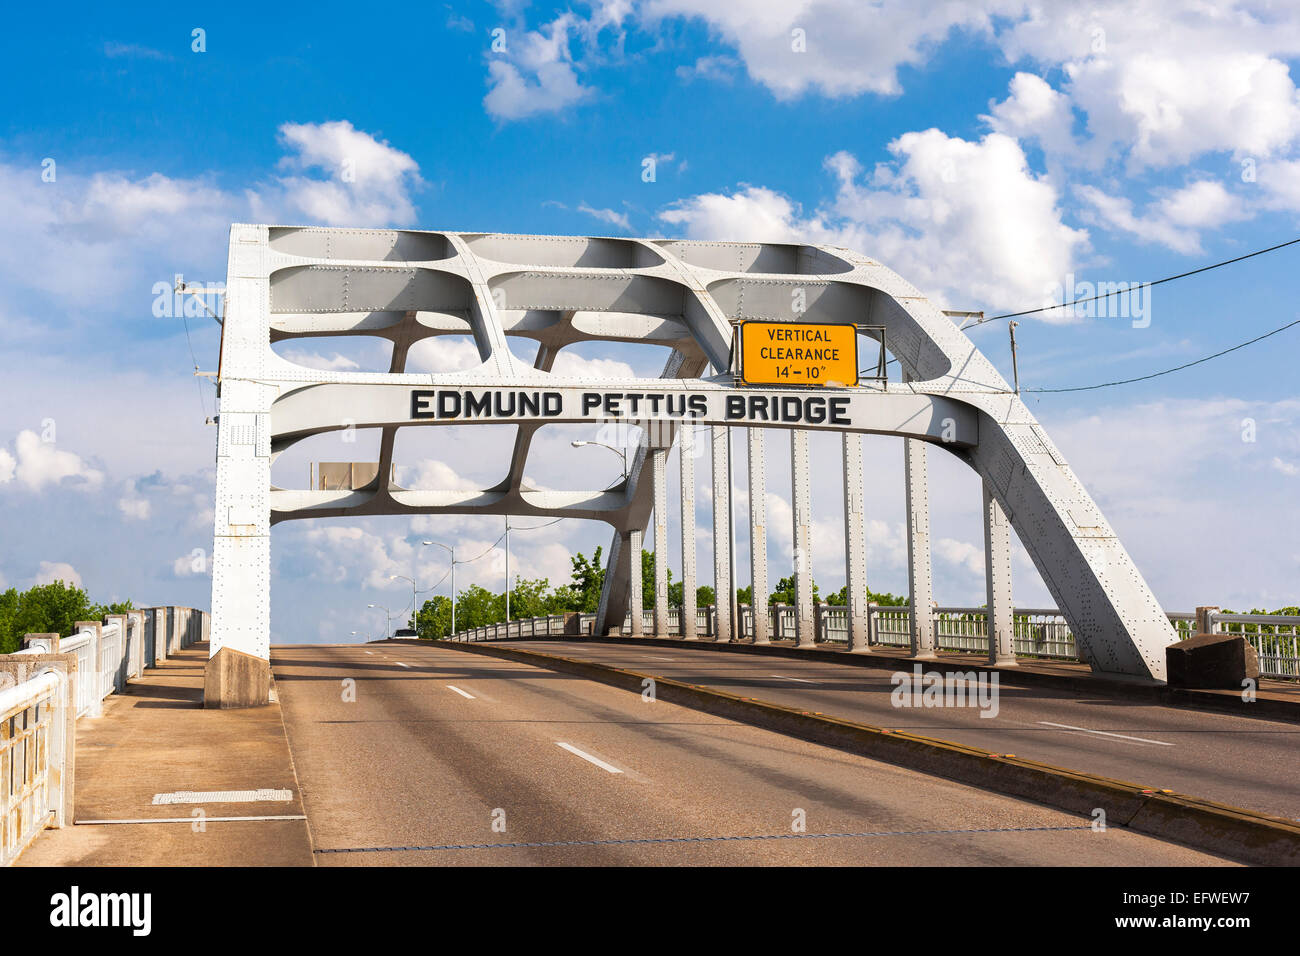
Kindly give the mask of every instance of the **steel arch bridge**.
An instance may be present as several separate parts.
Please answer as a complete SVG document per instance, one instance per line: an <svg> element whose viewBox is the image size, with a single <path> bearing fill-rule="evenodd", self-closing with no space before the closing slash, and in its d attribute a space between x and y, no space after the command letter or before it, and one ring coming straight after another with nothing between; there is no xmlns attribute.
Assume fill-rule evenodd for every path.
<svg viewBox="0 0 1300 956"><path fill-rule="evenodd" d="M507 514L598 519L614 529L596 633L609 633L631 608L633 633L640 633L639 551L652 514L659 614L667 614L666 457L674 441L682 446L684 627L691 637L695 580L694 446L707 440L715 477L727 475L730 427L745 427L748 442L754 594L767 593L763 441L770 428L789 430L792 462L797 629L801 646L812 644L810 431L843 434L846 573L851 646L866 650L866 586L861 433L886 434L904 438L913 655L934 656L925 446L935 444L967 463L982 479L991 658L1013 663L1009 523L1016 531L1075 635L1082 656L1097 671L1164 680L1164 648L1177 638L1165 614L1105 518L1051 440L995 368L939 309L904 279L874 260L846 249L812 245L232 225L220 368L209 706L264 703L269 675L270 526L302 518L391 514ZM844 323L880 329L903 374L903 382L808 389L741 387L730 372L733 321ZM390 478L397 430L447 424L518 425L512 453L499 484L475 490L403 488ZM523 476L531 442L543 424L595 421L641 426L645 432L624 481L612 488L562 492L531 488ZM378 475L363 487L336 491L274 487L270 469L275 457L306 437L350 427L381 430ZM588 341L650 343L672 349L660 378L577 380L552 371L561 348ZM393 343L386 373L321 371L290 362L270 348L275 341L325 336L378 336ZM481 364L461 373L406 372L408 351L422 339L471 335ZM714 480L714 579L719 594L730 594L730 482ZM511 354L510 336L539 343L531 366ZM732 640L731 608L718 605L717 640ZM768 640L757 614L755 641Z"/></svg>

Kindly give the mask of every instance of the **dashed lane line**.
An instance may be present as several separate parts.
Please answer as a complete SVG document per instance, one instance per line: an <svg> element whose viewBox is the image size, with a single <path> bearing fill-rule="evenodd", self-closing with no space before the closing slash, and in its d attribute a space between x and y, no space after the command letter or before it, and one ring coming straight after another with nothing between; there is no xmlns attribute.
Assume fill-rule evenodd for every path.
<svg viewBox="0 0 1300 956"><path fill-rule="evenodd" d="M472 700L478 699L474 695L470 694L454 685L446 685L447 688L467 699Z"/></svg>
<svg viewBox="0 0 1300 956"><path fill-rule="evenodd" d="M556 741L557 745L563 749L603 769L612 774L622 774L622 770L583 751L567 743Z"/></svg>
<svg viewBox="0 0 1300 956"><path fill-rule="evenodd" d="M1142 743L1165 746L1173 746L1172 743L1116 733L1100 731L1072 725L1068 725L1046 721L1039 721L1040 724L1061 729L1076 731L1128 740Z"/></svg>

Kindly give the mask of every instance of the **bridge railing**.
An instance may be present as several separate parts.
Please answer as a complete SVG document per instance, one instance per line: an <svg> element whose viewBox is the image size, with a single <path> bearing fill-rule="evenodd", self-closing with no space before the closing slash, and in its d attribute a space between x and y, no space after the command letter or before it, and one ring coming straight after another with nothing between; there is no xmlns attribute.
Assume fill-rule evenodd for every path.
<svg viewBox="0 0 1300 956"><path fill-rule="evenodd" d="M1300 677L1300 617L1216 613L1210 616L1214 632L1240 634L1257 649L1262 676L1290 678ZM1013 639L1016 656L1032 659L1080 661L1075 639L1063 615L1056 608L1016 608L1013 612ZM988 655L987 613L984 607L939 606L933 610L935 646L938 650ZM578 635L591 636L596 615L582 614L577 629L565 630L564 614L488 625L460 632L452 639L467 641L499 640L509 637ZM885 647L908 647L911 643L911 615L908 606L868 606L868 644ZM847 609L841 605L818 604L814 606L817 641L831 643L848 643ZM769 634L774 641L795 639L795 607L778 604L769 606ZM1190 611L1166 613L1180 640L1196 634L1196 615ZM713 636L716 608L711 605L697 610L697 633L701 638ZM742 639L753 637L753 610L747 605L740 605L739 630ZM681 636L680 608L669 608L667 636ZM654 634L653 610L643 611L643 634ZM631 614L624 618L623 634L631 633Z"/></svg>
<svg viewBox="0 0 1300 956"><path fill-rule="evenodd" d="M0 657L0 866L10 865L43 829L64 826L71 819L76 720L101 716L103 699L126 690L127 683L174 652L207 638L210 625L208 613L180 607L145 608L109 616L98 622L77 622L71 635L28 634L20 651Z"/></svg>

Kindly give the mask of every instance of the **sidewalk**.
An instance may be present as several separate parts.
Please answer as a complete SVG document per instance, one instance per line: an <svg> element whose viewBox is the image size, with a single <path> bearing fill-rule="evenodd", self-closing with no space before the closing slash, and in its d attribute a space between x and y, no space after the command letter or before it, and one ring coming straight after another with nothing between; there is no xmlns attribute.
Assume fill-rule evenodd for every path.
<svg viewBox="0 0 1300 956"><path fill-rule="evenodd" d="M206 710L202 707L203 669L209 653L206 642L174 653L165 663L129 684L125 694L107 697L101 718L81 718L77 728L75 826L44 831L16 862L20 866L196 866L313 865L311 843L278 703L247 710ZM253 791L265 789L291 791L289 801L219 802L153 804L154 795L183 791ZM221 817L288 817L292 819L221 821ZM88 823L109 820L158 821L139 823Z"/></svg>

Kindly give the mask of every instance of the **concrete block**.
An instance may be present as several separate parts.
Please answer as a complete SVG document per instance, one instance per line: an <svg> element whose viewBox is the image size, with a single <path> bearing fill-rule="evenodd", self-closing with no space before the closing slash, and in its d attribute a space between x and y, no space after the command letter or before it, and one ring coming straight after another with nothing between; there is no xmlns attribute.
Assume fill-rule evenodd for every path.
<svg viewBox="0 0 1300 956"><path fill-rule="evenodd" d="M271 671L267 660L225 647L219 650L206 664L204 678L204 707L226 709L262 706L269 703Z"/></svg>
<svg viewBox="0 0 1300 956"><path fill-rule="evenodd" d="M1260 675L1257 650L1240 635L1216 634L1198 634L1192 638L1169 645L1166 650L1167 681L1170 686L1209 689L1241 689L1243 680L1248 678L1257 680Z"/></svg>

